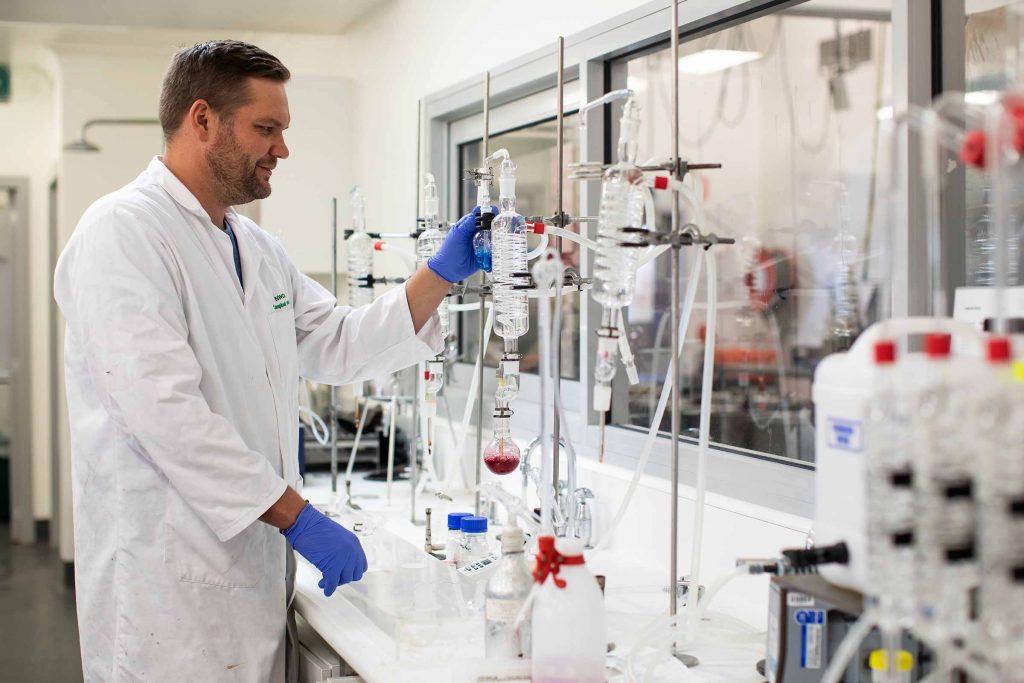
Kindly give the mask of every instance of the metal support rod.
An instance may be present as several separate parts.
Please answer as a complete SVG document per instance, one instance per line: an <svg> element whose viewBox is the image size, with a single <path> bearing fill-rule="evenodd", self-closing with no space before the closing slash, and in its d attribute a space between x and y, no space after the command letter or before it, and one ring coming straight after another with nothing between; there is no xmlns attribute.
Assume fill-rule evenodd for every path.
<svg viewBox="0 0 1024 683"><path fill-rule="evenodd" d="M672 285L671 298L671 369L673 380L671 395L671 480L670 548L669 614L674 617L677 612L678 546L679 486L679 438L680 434L679 395L679 325L680 313L679 290L680 284L679 247L675 242L672 249L671 274ZM671 0L671 27L672 103L672 160L675 165L679 158L679 88L678 65L679 43L678 14L678 0ZM678 234L679 226L679 208L678 197L673 197L671 214L671 233L674 239Z"/></svg>
<svg viewBox="0 0 1024 683"><path fill-rule="evenodd" d="M331 383L329 390L330 449L331 490L333 495L337 493L338 465L337 403L337 387ZM337 304L337 200L335 196L332 200L331 266L331 273L330 278L332 294Z"/></svg>
<svg viewBox="0 0 1024 683"><path fill-rule="evenodd" d="M416 524L416 493L420 474L417 459L419 443L419 417L418 413L420 393L420 364L416 364L414 374L413 401L411 436L408 451L411 490L410 507L410 521ZM415 231L420 214L420 190L422 143L423 111L423 103L421 98L418 102L417 127L417 144L416 173L414 188L416 192L414 204L415 208L413 226Z"/></svg>
<svg viewBox="0 0 1024 683"><path fill-rule="evenodd" d="M563 206L564 147L563 143L564 109L564 37L559 36L557 43L557 94L556 129L557 173L556 191L558 227L565 229ZM561 371L561 354L560 349L562 306L561 287L562 277L556 278L553 326L555 342L552 346L553 359L552 368L554 391L553 396L557 395L560 387ZM556 505L559 491L559 448L561 427L558 410L553 408L552 436L553 440L552 447L552 482ZM560 261L562 253L562 236L557 236L555 242L556 255ZM566 497L567 507L571 506L571 490Z"/></svg>
<svg viewBox="0 0 1024 683"><path fill-rule="evenodd" d="M475 480L474 511L476 515L480 516L481 504L479 489L482 477L482 452L483 448L482 439L483 434L484 400L483 380L485 349L487 341L485 337L485 297L481 294L479 304L479 362L476 445L475 460ZM490 71L484 74L483 121L483 130L481 156L481 167L486 166L486 160L489 155L489 125ZM481 285L486 284L486 275L481 270Z"/></svg>

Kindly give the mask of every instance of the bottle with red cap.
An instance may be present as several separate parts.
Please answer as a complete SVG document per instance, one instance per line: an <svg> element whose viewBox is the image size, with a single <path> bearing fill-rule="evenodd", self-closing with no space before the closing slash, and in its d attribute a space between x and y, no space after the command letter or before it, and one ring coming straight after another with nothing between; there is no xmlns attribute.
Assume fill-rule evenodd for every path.
<svg viewBox="0 0 1024 683"><path fill-rule="evenodd" d="M868 582L873 592L868 597L879 611L879 625L890 647L900 631L901 625L909 622L913 615L913 575L910 569L915 558L914 507L914 464L910 455L910 437L911 413L897 356L897 344L891 338L876 342L874 349L875 373L874 388L867 404L864 441L867 505L867 546ZM897 661L893 655L889 661Z"/></svg>
<svg viewBox="0 0 1024 683"><path fill-rule="evenodd" d="M976 445L972 441L969 409L976 394L977 363L969 358L952 356L950 334L934 333L926 336L924 346L926 361L911 408L916 416L913 434L916 506L916 598L918 631L938 649L947 649L955 639L967 637L970 628L971 596L979 581L977 529L977 489L975 475L978 467Z"/></svg>
<svg viewBox="0 0 1024 683"><path fill-rule="evenodd" d="M985 388L979 395L972 418L981 462L979 484L980 501L978 525L982 579L980 583L980 618L991 647L993 657L1004 671L1024 672L1024 653L1019 645L1024 641L1024 383L1014 378L1010 340L1004 337L994 337L986 340L987 371L978 378Z"/></svg>
<svg viewBox="0 0 1024 683"><path fill-rule="evenodd" d="M607 646L603 597L595 578L587 568L583 557L584 541L576 539L543 536L538 539L538 555L534 578L539 585L532 609L532 683L604 683Z"/></svg>

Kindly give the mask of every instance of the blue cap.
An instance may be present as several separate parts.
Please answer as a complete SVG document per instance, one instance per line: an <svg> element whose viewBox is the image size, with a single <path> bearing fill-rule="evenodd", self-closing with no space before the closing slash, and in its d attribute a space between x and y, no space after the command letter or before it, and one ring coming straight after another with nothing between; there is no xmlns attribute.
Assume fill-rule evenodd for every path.
<svg viewBox="0 0 1024 683"><path fill-rule="evenodd" d="M486 533L488 528L486 517L478 516L466 516L461 519L461 531L465 533Z"/></svg>
<svg viewBox="0 0 1024 683"><path fill-rule="evenodd" d="M447 519L447 526L449 530L457 530L461 529L461 521L463 518L472 516L472 513L464 512L453 512L448 514Z"/></svg>

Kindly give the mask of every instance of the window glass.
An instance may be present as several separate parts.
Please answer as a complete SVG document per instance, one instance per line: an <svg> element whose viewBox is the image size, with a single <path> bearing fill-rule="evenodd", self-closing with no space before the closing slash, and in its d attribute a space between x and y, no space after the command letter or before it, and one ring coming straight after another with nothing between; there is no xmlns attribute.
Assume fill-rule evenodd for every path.
<svg viewBox="0 0 1024 683"><path fill-rule="evenodd" d="M506 148L517 167L517 211L524 216L552 216L557 208L557 171L556 122L551 120L489 137L489 151ZM561 338L561 376L566 379L579 379L579 296L567 295L563 298ZM467 172L481 166L481 140L461 144L459 151L461 186L459 212L464 215L476 205L476 189L472 181L467 179ZM474 363L478 353L479 314L474 311L460 315L458 326L460 361ZM519 350L522 355L521 368L524 372L536 373L538 346L536 332L537 318L536 299L530 299L530 329L519 341ZM577 159L578 130L567 118L563 131L564 158L567 165ZM485 365L495 367L502 354L504 341L492 333L485 357ZM578 244L563 239L562 252L564 265L579 269ZM577 205L577 185L566 181L563 191L566 210ZM493 204L498 205L497 168L500 162L491 162L496 179L492 182L491 193ZM541 238L528 235L528 247L533 249ZM464 297L464 302L479 301L473 294ZM478 278L474 278L472 284L478 284Z"/></svg>
<svg viewBox="0 0 1024 683"><path fill-rule="evenodd" d="M887 19L844 18L834 4L810 1L792 10L761 18L684 43L680 55L680 152L688 161L722 163L722 169L694 172L693 181L705 198L706 231L736 238L736 245L716 247L719 277L711 439L720 446L812 462L814 439L811 387L815 366L827 354L844 349L874 320L879 303L881 251L886 245L885 186L878 173L888 148L881 130L890 100L890 35ZM665 255L639 270L636 296L627 313L641 383L631 387L621 371L616 376L612 423L647 427L652 419L668 364L670 283L670 256ZM642 105L639 161L666 160L671 152L671 55L667 48L628 60L627 83ZM702 282L681 359L684 435L697 435L706 314ZM659 191L656 201L657 230L668 230L671 197ZM684 290L694 253L681 251ZM683 206L683 223L694 218L691 208ZM666 412L660 429L668 431L671 417ZM612 119L619 117L621 106L612 106Z"/></svg>
<svg viewBox="0 0 1024 683"><path fill-rule="evenodd" d="M965 101L972 104L985 105L994 102L1008 85L1011 68L1013 32L1006 0L975 1L966 3L967 15L965 26ZM991 185L988 177L975 167L967 166L965 182L966 198L966 228L965 232L966 274L965 283L969 286L992 286L995 282L996 240L991 219ZM1020 234L1011 237L1009 242L1007 284L1016 285L1021 283ZM1011 215L1020 216L1020 206L1018 201L1013 208Z"/></svg>

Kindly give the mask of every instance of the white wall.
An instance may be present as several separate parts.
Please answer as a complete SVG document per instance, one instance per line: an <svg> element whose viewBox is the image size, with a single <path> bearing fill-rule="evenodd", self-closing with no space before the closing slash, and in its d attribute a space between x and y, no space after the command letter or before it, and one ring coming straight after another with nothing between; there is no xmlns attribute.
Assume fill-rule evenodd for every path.
<svg viewBox="0 0 1024 683"><path fill-rule="evenodd" d="M647 2L643 0L564 0L557 2L526 0L512 4L501 2L478 2L398 0L361 22L347 35L345 65L354 85L353 129L356 135L353 164L366 197L368 225L407 230L414 214L417 104L419 99L544 46L553 44L558 36L576 33Z"/></svg>

